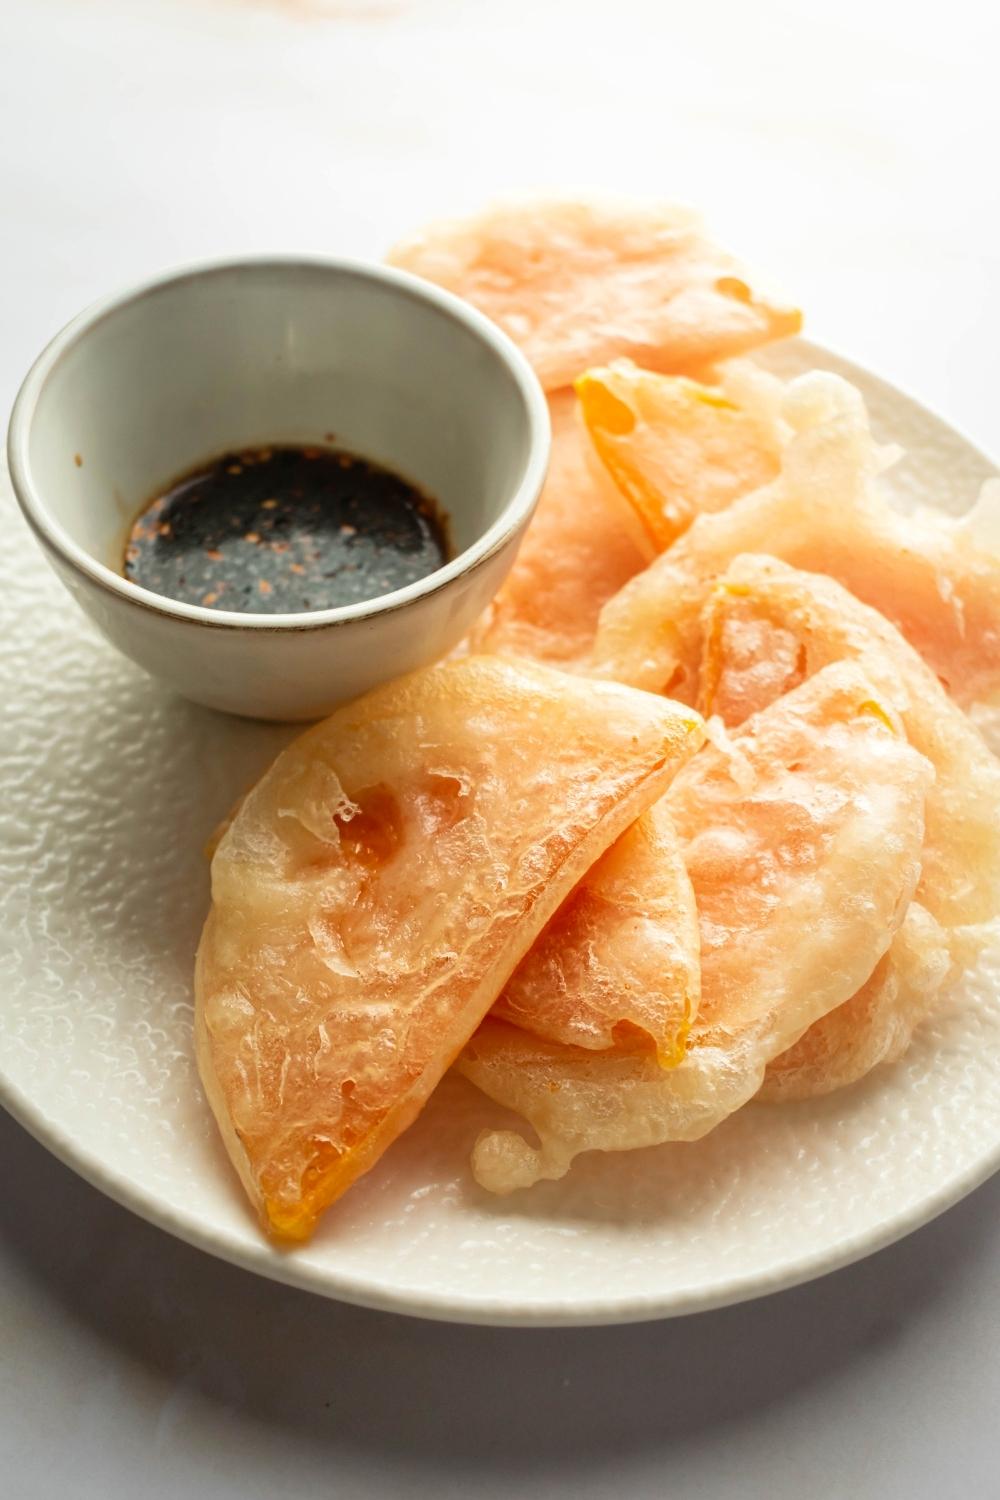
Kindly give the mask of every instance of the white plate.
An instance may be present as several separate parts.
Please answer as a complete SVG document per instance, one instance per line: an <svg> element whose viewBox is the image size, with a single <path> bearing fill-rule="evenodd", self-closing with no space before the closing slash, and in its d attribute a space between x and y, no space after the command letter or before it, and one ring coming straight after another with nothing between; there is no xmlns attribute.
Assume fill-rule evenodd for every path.
<svg viewBox="0 0 1000 1500"><path fill-rule="evenodd" d="M202 846L219 817L292 732L228 719L172 698L98 641L51 574L19 521L4 482L0 590L3 792L0 811L0 1100L47 1147L101 1190L170 1232L251 1270L344 1300L442 1319L505 1324L599 1323L659 1317L735 1302L815 1277L891 1242L954 1203L1000 1166L1000 941L966 978L954 1007L920 1035L905 1060L850 1090L807 1106L749 1106L701 1143L580 1159L567 1180L498 1202L476 1189L466 1165L476 1131L502 1114L461 1080L448 1078L417 1124L327 1217L310 1247L286 1254L268 1247L248 1211L202 1100L191 1055L191 966L209 889ZM768 357L785 372L821 364L853 378L869 400L879 431L908 448L893 480L907 498L963 509L993 466L957 433L905 396L846 362L800 340Z"/></svg>

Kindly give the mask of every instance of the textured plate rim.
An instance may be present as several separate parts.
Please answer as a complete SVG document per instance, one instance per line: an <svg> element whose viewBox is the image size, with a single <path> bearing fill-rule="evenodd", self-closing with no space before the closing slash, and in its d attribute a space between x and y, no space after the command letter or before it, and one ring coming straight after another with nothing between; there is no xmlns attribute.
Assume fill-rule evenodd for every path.
<svg viewBox="0 0 1000 1500"><path fill-rule="evenodd" d="M97 1151L80 1146L44 1109L0 1070L0 1105L48 1151L101 1193L155 1226L199 1250L266 1278L349 1304L438 1321L476 1325L522 1327L592 1326L650 1321L717 1309L795 1287L843 1268L893 1244L945 1212L1000 1170L1000 1133L964 1171L864 1230L819 1245L814 1253L776 1260L766 1271L756 1269L710 1286L671 1286L661 1293L558 1300L438 1293L387 1285L376 1276L366 1277L297 1259L296 1252L277 1251L261 1237L260 1244L242 1243L163 1203L157 1194L125 1174L108 1168ZM948 429L984 466L997 470L998 464L953 424L898 386L822 344L797 337L774 348L794 350L851 380L907 402L923 419Z"/></svg>
<svg viewBox="0 0 1000 1500"><path fill-rule="evenodd" d="M121 1174L110 1173L91 1152L80 1150L72 1139L41 1112L23 1106L23 1096L0 1075L0 1104L51 1154L105 1196L171 1236L218 1259L268 1279L350 1305L434 1321L467 1325L530 1328L619 1325L666 1319L724 1308L799 1286L846 1267L892 1245L956 1205L1000 1169L1000 1139L964 1173L871 1229L825 1244L812 1255L776 1262L768 1272L753 1271L708 1288L676 1287L663 1294L568 1300L489 1298L392 1288L376 1279L343 1274L296 1259L295 1251L277 1252L261 1238L260 1246L234 1242L165 1206L156 1195Z"/></svg>

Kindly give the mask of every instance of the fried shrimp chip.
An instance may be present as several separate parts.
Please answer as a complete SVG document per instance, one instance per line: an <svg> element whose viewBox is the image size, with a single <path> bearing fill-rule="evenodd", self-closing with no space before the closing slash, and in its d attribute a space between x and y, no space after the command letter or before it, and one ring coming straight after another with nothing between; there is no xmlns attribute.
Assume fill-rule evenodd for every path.
<svg viewBox="0 0 1000 1500"><path fill-rule="evenodd" d="M890 948L864 986L849 1000L815 1022L792 1047L770 1062L758 1098L774 1103L811 1098L834 1091L859 1080L875 1067L902 1058L918 1026L933 1011L953 966L946 932L917 901L913 901Z"/></svg>
<svg viewBox="0 0 1000 1500"><path fill-rule="evenodd" d="M568 669L582 668L588 662L601 606L645 565L648 555L639 548L624 501L594 456L588 456L589 439L579 418L575 394L567 389L549 397L552 430L552 451L548 477L515 564L492 604L470 632L470 649L524 656Z"/></svg>
<svg viewBox="0 0 1000 1500"><path fill-rule="evenodd" d="M720 385L705 385L683 376L667 376L641 369L628 360L619 360L606 367L589 370L575 381L585 422L597 452L639 521L652 555L672 545L698 515L721 511L734 500L757 489L776 477L785 432L779 414L783 384L775 377L743 360L722 368Z"/></svg>
<svg viewBox="0 0 1000 1500"><path fill-rule="evenodd" d="M709 239L697 214L678 206L591 201L529 199L502 203L471 219L440 222L392 249L390 262L451 290L472 303L502 327L522 348L548 391L567 386L586 368L625 355L652 369L685 373L800 330L801 312L768 294L736 259Z"/></svg>
<svg viewBox="0 0 1000 1500"><path fill-rule="evenodd" d="M799 571L771 558L744 556L735 560L710 596L705 612L699 707L734 727L818 670L837 660L854 660L899 714L909 742L933 764L936 779L927 794L925 847L919 897L932 915L947 926L988 921L1000 913L1000 764L971 722L950 698L919 655L880 613L861 603L830 577Z"/></svg>
<svg viewBox="0 0 1000 1500"><path fill-rule="evenodd" d="M591 865L660 793L703 736L698 715L647 695L497 658L463 658L403 678L340 710L294 742L246 795L211 862L213 903L199 947L196 975L196 1040L202 1080L231 1157L266 1226L279 1238L306 1239L321 1211L370 1166L417 1115L437 1081L488 1009L543 926Z"/></svg>
<svg viewBox="0 0 1000 1500"><path fill-rule="evenodd" d="M472 1167L481 1185L501 1193L564 1174L575 1156L586 1149L619 1150L702 1136L758 1092L768 1063L791 1047L812 1023L849 999L866 983L902 921L919 878L925 796L933 774L927 760L907 743L897 716L856 664L830 666L744 724L728 749L707 745L678 775L664 801L680 836L699 911L703 996L684 1059L674 1069L662 1069L648 1049L593 1052L559 1045L490 1019L462 1052L457 1068L493 1099L521 1113L538 1134L537 1148L511 1130L485 1133L476 1144Z"/></svg>
<svg viewBox="0 0 1000 1500"><path fill-rule="evenodd" d="M521 962L493 1009L493 1016L511 1021L539 1036L592 1049L609 1048L624 1040L646 1037L665 1067L675 1065L683 1055L687 1035L698 1006L700 990L699 931L694 895L675 830L662 799L626 831L580 883Z"/></svg>
<svg viewBox="0 0 1000 1500"><path fill-rule="evenodd" d="M888 505L875 480L885 458L871 439L861 395L837 376L816 372L790 382L781 408L795 435L783 452L781 473L775 481L716 514L700 516L674 545L620 591L602 610L592 664L595 673L695 702L701 641L700 611L709 587L738 554L765 551L796 567L828 574L891 620L927 662L956 700L965 704L1000 689L1000 556L989 550L989 508L1000 504L1000 491L988 486L972 523L902 515Z"/></svg>

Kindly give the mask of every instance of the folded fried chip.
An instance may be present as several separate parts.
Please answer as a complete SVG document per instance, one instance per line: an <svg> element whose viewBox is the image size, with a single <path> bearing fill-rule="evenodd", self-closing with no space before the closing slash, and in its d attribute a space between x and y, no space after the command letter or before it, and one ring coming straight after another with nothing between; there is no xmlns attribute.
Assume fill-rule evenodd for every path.
<svg viewBox="0 0 1000 1500"><path fill-rule="evenodd" d="M745 556L736 559L712 592L704 614L699 707L734 727L818 670L837 660L855 660L903 722L907 738L935 767L935 780L928 792L920 900L945 926L988 921L1000 914L1000 764L963 711L950 698L920 656L881 614L860 602L830 577L799 571L772 558Z"/></svg>
<svg viewBox="0 0 1000 1500"><path fill-rule="evenodd" d="M861 395L837 376L816 372L789 383L783 403L783 415L796 434L783 452L781 473L775 481L714 515L700 516L674 545L603 607L592 664L595 673L695 702L701 645L700 612L710 585L739 553L764 551L800 568L829 574L895 624L960 703L991 695L1000 687L1000 556L989 550L989 507L1000 505L1000 493L987 490L973 524L903 515L890 507L875 480L884 457L871 439Z"/></svg>
<svg viewBox="0 0 1000 1500"><path fill-rule="evenodd" d="M575 381L587 428L598 454L639 521L651 553L659 553L672 544L698 515L722 510L735 499L758 489L776 476L785 432L779 414L783 383L747 361L736 361L722 368L719 385L706 385L682 376L667 376L639 368L629 360L619 360L606 367L590 369Z"/></svg>
<svg viewBox="0 0 1000 1500"><path fill-rule="evenodd" d="M745 267L708 237L697 214L679 206L557 199L528 199L499 204L477 217L439 223L392 249L389 261L441 285L473 303L520 344L547 390L568 386L587 367L627 355L650 369L688 372L800 330L801 312L764 291Z"/></svg>
<svg viewBox="0 0 1000 1500"><path fill-rule="evenodd" d="M633 824L587 874L518 966L491 1013L543 1037L591 1049L609 1048L621 1042L644 1037L654 1048L663 1066L674 1066L683 1056L687 1035L698 1007L700 988L699 931L694 895L675 830L662 799Z"/></svg>
<svg viewBox="0 0 1000 1500"><path fill-rule="evenodd" d="M552 426L552 451L548 478L514 565L502 588L469 635L470 649L525 656L568 669L582 668L588 662L601 606L646 564L647 556L640 548L628 510L609 476L602 471L596 456L588 455L589 442L571 389L549 397Z"/></svg>
<svg viewBox="0 0 1000 1500"><path fill-rule="evenodd" d="M852 998L815 1022L796 1043L769 1064L758 1098L771 1102L801 1100L826 1094L860 1080L875 1067L902 1058L918 1026L934 1009L953 966L946 932L917 901L913 901L890 948L864 986Z"/></svg>
<svg viewBox="0 0 1000 1500"><path fill-rule="evenodd" d="M552 1043L490 1018L461 1054L457 1068L491 1097L524 1115L539 1137L537 1148L511 1130L487 1133L477 1142L473 1162L476 1178L491 1191L505 1192L564 1174L576 1154L587 1149L617 1150L700 1137L758 1092L767 1063L787 1050L813 1022L852 997L869 978L902 921L919 878L925 796L933 774L930 764L906 742L898 716L856 664L832 664L744 724L729 747L707 746L679 773L664 801L680 836L699 911L703 994L686 1055L675 1069L662 1069L649 1049L593 1052Z"/></svg>
<svg viewBox="0 0 1000 1500"><path fill-rule="evenodd" d="M292 743L247 796L219 842L212 864L212 905L199 948L196 976L196 1036L201 1077L235 1166L269 1230L286 1240L307 1238L320 1212L369 1167L418 1113L434 1085L489 1008L534 939L590 866L658 795L703 736L699 716L648 695L498 658L469 657L413 674L345 707Z"/></svg>

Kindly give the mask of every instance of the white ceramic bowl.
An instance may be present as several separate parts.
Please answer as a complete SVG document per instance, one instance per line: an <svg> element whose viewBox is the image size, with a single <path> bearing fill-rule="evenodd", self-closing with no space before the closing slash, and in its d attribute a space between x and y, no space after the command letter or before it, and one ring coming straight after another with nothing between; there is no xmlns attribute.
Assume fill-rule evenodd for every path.
<svg viewBox="0 0 1000 1500"><path fill-rule="evenodd" d="M521 353L492 323L451 295L398 270L322 257L268 258L204 264L159 277L86 310L51 342L30 371L15 402L8 438L10 473L20 506L63 583L111 643L184 696L231 713L281 720L314 718L393 676L426 664L451 648L488 603L510 568L544 480L549 448L548 408L537 380ZM237 614L173 601L129 582L118 572L127 530L142 504L187 469L227 451L263 444L317 442L332 430L338 445L394 468L436 498L448 515L457 556L427 578L376 599L332 610L280 615Z"/></svg>

